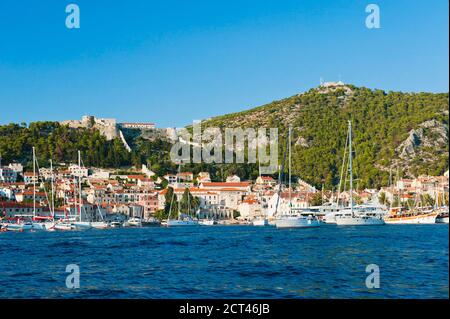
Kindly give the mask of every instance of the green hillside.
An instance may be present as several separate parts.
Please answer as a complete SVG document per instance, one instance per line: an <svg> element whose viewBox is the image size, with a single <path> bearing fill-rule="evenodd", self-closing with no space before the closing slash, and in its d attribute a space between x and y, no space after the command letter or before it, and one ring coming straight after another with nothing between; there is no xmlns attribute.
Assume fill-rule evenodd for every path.
<svg viewBox="0 0 450 319"><path fill-rule="evenodd" d="M379 187L387 184L390 169L396 174L398 168L402 176L416 176L420 174L428 174L435 175L444 173L448 168L448 94L387 92L347 85L330 88L319 87L298 95L242 112L216 117L202 123L202 127L272 127L277 127L283 141L288 125L293 126L293 173L305 180L319 186L324 183L327 189L338 183L347 129L347 122L350 118L353 123L355 155L355 172L358 178L357 183L359 187Z"/></svg>

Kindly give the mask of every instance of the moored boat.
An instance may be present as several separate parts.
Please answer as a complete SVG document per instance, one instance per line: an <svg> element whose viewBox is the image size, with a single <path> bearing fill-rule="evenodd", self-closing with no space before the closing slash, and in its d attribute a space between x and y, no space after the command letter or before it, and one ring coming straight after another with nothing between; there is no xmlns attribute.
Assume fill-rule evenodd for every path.
<svg viewBox="0 0 450 319"><path fill-rule="evenodd" d="M436 218L436 223L449 223L449 208L447 207L441 207L438 211L437 210L438 214Z"/></svg>
<svg viewBox="0 0 450 319"><path fill-rule="evenodd" d="M189 216L185 216L178 219L168 219L166 222L166 226L170 227L179 226L198 226L199 224L199 222L198 221L193 219Z"/></svg>
<svg viewBox="0 0 450 319"><path fill-rule="evenodd" d="M401 208L393 208L388 215L384 218L385 224L432 224L436 223L436 219L439 213L435 211L424 211L416 210L402 211Z"/></svg>
<svg viewBox="0 0 450 319"><path fill-rule="evenodd" d="M198 221L198 224L205 226L212 226L216 224L216 221L212 219L202 219Z"/></svg>
<svg viewBox="0 0 450 319"><path fill-rule="evenodd" d="M320 223L318 219L314 216L305 216L293 214L294 215L288 215L282 216L274 221L277 228L300 228L319 227Z"/></svg>
<svg viewBox="0 0 450 319"><path fill-rule="evenodd" d="M269 224L269 222L267 218L266 218L260 217L262 218L256 218L252 220L252 225L255 226L268 226Z"/></svg>
<svg viewBox="0 0 450 319"><path fill-rule="evenodd" d="M384 225L385 223L382 217L383 215L383 211L369 207L359 207L361 208L354 207L353 190L353 162L352 139L352 124L350 120L348 122L348 133L346 142L348 146L348 162L350 203L348 208L342 210L335 215L335 221L338 226L367 226ZM344 153L343 168L345 164L345 158L346 152L344 150Z"/></svg>
<svg viewBox="0 0 450 319"><path fill-rule="evenodd" d="M126 227L142 227L142 220L138 217L133 217L124 222L123 226Z"/></svg>

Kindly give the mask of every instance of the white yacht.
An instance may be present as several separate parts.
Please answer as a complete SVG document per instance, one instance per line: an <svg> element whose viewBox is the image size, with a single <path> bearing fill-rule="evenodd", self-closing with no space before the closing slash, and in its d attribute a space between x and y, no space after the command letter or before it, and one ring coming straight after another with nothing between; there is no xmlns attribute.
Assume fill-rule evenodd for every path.
<svg viewBox="0 0 450 319"><path fill-rule="evenodd" d="M19 219L15 221L17 222L11 222L11 221L4 224L2 228L6 229L8 231L20 231L18 232L27 231L31 231L33 227L33 225L31 222L27 222Z"/></svg>
<svg viewBox="0 0 450 319"><path fill-rule="evenodd" d="M54 229L58 231L64 231L75 230L75 226L70 222L69 222L63 220L59 220L61 221L57 221L54 226Z"/></svg>
<svg viewBox="0 0 450 319"><path fill-rule="evenodd" d="M277 228L300 228L317 227L321 226L319 221L315 216L309 215L307 216L299 214L294 213L290 215L283 215L279 218L275 220L275 224Z"/></svg>
<svg viewBox="0 0 450 319"><path fill-rule="evenodd" d="M99 206L100 205L97 205L97 209L100 216L100 221L95 221L91 222L91 224L92 228L97 229L105 229L110 228L109 222L108 224L104 219L103 215Z"/></svg>
<svg viewBox="0 0 450 319"><path fill-rule="evenodd" d="M113 228L118 228L122 227L123 223L119 221L113 221L110 223L110 227Z"/></svg>
<svg viewBox="0 0 450 319"><path fill-rule="evenodd" d="M381 214L373 214L366 212L368 211L353 209L346 209L336 214L336 224L339 225L357 226L368 225L384 225L385 223Z"/></svg>
<svg viewBox="0 0 450 319"><path fill-rule="evenodd" d="M142 227L142 222L141 218L137 217L133 217L129 219L122 225L125 227Z"/></svg>
<svg viewBox="0 0 450 319"><path fill-rule="evenodd" d="M167 220L166 225L166 226L170 227L177 226L198 226L199 224L199 222L190 218L185 218L183 219L171 219Z"/></svg>
<svg viewBox="0 0 450 319"><path fill-rule="evenodd" d="M320 223L314 212L301 209L293 209L291 199L291 145L291 132L293 128L289 127L288 134L288 138L289 164L289 210L279 215L277 214L278 210L278 206L280 197L281 187L281 173L279 183L278 192L279 192L274 216L275 218L275 226L278 228L300 228L319 227ZM284 162L283 162L281 170L282 172L284 169Z"/></svg>
<svg viewBox="0 0 450 319"><path fill-rule="evenodd" d="M212 226L216 224L216 221L212 219L201 219L197 222L201 225L206 226Z"/></svg>
<svg viewBox="0 0 450 319"><path fill-rule="evenodd" d="M332 204L325 204L320 207L320 211L323 215L323 222L327 224L336 224L336 215L345 208L341 205L339 205L335 203L330 203Z"/></svg>
<svg viewBox="0 0 450 319"><path fill-rule="evenodd" d="M336 224L339 226L353 226L376 225L384 225L383 215L382 211L376 210L371 209L367 207L363 207L355 208L353 198L353 172L352 159L353 155L352 148L352 127L350 119L348 122L348 140L347 140L349 149L348 156L349 179L350 185L349 189L350 199L350 207L341 211L335 215ZM344 152L344 166L345 164L345 157L346 149Z"/></svg>
<svg viewBox="0 0 450 319"><path fill-rule="evenodd" d="M78 175L78 197L79 195L78 204L78 221L73 222L72 225L78 230L88 230L93 228L92 223L90 220L83 220L82 217L83 204L82 197L82 177ZM82 167L81 158L81 153L82 152L78 151L78 167Z"/></svg>
<svg viewBox="0 0 450 319"><path fill-rule="evenodd" d="M198 226L199 224L198 220L193 219L189 213L191 212L190 199L191 195L189 191L188 196L188 210L187 208L188 214L181 213L180 210L180 206L178 202L177 203L178 208L177 219L170 219L170 213L169 214L167 220L162 223L163 226L173 227L174 226ZM172 212L173 201L174 201L175 196L175 192L173 192L172 197L170 204L169 212ZM178 168L178 173L182 172L181 171L181 163ZM177 176L177 185L179 181Z"/></svg>

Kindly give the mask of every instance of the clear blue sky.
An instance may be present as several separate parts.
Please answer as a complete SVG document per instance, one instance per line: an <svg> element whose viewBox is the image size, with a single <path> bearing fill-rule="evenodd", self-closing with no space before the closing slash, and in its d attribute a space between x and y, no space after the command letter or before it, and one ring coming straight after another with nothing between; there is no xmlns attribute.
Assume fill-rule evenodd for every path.
<svg viewBox="0 0 450 319"><path fill-rule="evenodd" d="M356 85L387 90L447 92L449 83L448 0L367 0L267 0L141 0L48 0L44 1L0 0L0 123L76 119L85 114L116 118L121 121L138 121L155 122L159 127L183 126L195 120L246 109L299 93L318 85L320 76L329 81L339 79ZM65 6L70 3L78 4L81 11L81 29L71 31L65 27ZM381 29L373 30L365 28L365 6L370 3L379 4L381 11Z"/></svg>

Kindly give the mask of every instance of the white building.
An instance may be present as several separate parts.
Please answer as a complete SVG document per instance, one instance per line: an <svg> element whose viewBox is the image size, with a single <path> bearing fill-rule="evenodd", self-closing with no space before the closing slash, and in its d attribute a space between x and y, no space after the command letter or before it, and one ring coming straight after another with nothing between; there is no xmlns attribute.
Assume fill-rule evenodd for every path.
<svg viewBox="0 0 450 319"><path fill-rule="evenodd" d="M88 172L89 172L87 168L81 167L77 165L73 164L69 166L69 170L71 175L73 176L80 177L88 177Z"/></svg>

